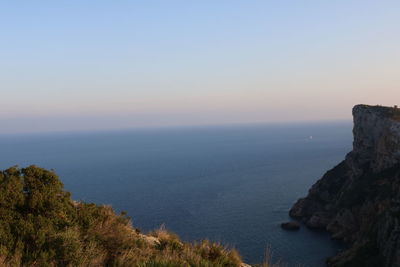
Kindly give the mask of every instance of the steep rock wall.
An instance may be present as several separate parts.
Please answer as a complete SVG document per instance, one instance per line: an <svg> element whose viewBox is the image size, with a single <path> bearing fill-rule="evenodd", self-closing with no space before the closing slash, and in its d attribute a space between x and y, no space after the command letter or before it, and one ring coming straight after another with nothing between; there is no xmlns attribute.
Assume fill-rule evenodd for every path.
<svg viewBox="0 0 400 267"><path fill-rule="evenodd" d="M354 136L353 149L342 162L326 173L317 183L313 185L306 197L298 200L289 212L292 217L300 219L310 228L326 229L332 233L332 237L343 240L351 245L349 249L328 260L328 265L335 266L400 266L400 109L378 106L357 105L353 109L354 125L353 132Z"/></svg>

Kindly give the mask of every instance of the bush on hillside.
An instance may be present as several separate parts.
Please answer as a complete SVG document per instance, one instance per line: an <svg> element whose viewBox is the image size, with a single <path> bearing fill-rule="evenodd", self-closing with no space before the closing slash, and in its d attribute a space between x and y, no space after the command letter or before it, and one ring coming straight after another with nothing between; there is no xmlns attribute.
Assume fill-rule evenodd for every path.
<svg viewBox="0 0 400 267"><path fill-rule="evenodd" d="M227 249L218 244L207 241L193 244L183 242L175 235L161 229L150 233L153 237L140 234L138 230L133 228L128 217L124 214L119 215L115 214L111 207L72 201L69 193L63 190L63 186L55 173L35 166L30 166L22 169L14 167L0 172L0 266L101 266L176 267L180 266L225 267L235 267L241 264L240 258L236 251Z"/></svg>

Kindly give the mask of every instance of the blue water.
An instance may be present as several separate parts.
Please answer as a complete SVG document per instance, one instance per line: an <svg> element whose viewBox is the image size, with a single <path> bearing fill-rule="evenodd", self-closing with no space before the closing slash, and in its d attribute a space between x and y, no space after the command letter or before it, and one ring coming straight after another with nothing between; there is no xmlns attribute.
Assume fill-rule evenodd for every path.
<svg viewBox="0 0 400 267"><path fill-rule="evenodd" d="M351 148L352 135L350 122L334 123L280 125L259 125L183 128L101 132L40 134L28 135L0 136L0 169L17 164L22 167L32 164L55 170L75 199L98 203L111 204L117 211L126 210L131 217L135 226L145 231L157 228L162 224L185 240L211 239L238 249L245 260L250 263L262 262L266 248L271 247L275 261L281 259L291 267L301 263L305 266L324 266L324 258L335 254L341 246L324 233L311 231L303 227L299 232L282 231L278 224L288 219L288 210L299 197L305 196L309 187L329 169L339 162Z"/></svg>

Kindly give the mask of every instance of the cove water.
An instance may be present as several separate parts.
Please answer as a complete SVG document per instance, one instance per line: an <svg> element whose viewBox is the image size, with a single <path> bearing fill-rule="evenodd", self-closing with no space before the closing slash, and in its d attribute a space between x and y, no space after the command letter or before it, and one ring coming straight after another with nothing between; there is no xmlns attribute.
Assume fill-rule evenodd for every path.
<svg viewBox="0 0 400 267"><path fill-rule="evenodd" d="M23 167L33 164L55 170L74 199L101 204L110 204L118 211L127 211L135 226L146 232L164 225L167 229L176 233L184 240L210 239L237 248L247 263L259 263L263 261L266 249L270 248L275 260L281 260L291 266L324 266L324 259L337 253L341 245L331 240L327 233L311 231L303 227L297 232L288 232L281 229L279 224L288 220L288 210L297 199L306 195L307 191L324 173L342 160L352 146L351 122L330 123L228 126L75 133L64 133L0 136L0 169L16 165Z"/></svg>

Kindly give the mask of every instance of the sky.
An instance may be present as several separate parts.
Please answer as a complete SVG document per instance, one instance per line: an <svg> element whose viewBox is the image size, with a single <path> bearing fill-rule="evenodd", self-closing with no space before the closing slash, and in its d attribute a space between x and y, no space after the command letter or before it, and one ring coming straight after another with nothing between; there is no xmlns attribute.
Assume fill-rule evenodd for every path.
<svg viewBox="0 0 400 267"><path fill-rule="evenodd" d="M0 133L13 133L201 125L346 120L351 120L351 107L358 103L389 105L400 104L400 1L340 0L331 1L311 0L306 1L290 0L263 1L245 0L157 1L153 0L139 1L73 1L5 1L0 1L0 115Z"/></svg>

